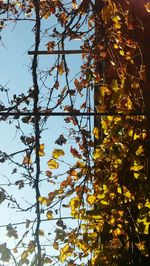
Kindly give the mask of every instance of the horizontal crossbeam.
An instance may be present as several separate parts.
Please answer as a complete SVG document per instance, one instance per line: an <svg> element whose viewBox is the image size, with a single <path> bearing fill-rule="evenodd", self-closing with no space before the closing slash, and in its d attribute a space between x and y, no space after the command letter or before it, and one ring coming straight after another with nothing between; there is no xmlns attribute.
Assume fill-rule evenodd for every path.
<svg viewBox="0 0 150 266"><path fill-rule="evenodd" d="M39 51L28 51L28 55L32 55L36 54L41 55L54 55L69 54L78 54L87 53L87 51L81 50L61 50L55 51L57 50L52 51L43 50Z"/></svg>
<svg viewBox="0 0 150 266"><path fill-rule="evenodd" d="M150 113L146 112L140 112L142 113L136 112L126 114L122 113L106 112L99 113L91 112L51 112L47 111L41 112L6 112L2 111L4 112L0 112L0 116L7 116L5 117L12 116L44 116L42 117L47 116L150 116Z"/></svg>

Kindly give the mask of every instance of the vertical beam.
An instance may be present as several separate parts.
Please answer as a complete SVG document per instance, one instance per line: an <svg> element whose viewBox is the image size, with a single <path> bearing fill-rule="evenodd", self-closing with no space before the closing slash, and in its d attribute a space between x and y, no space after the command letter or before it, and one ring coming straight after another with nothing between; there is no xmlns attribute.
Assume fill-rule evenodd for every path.
<svg viewBox="0 0 150 266"><path fill-rule="evenodd" d="M104 27L98 23L97 24L97 19L95 22L95 34L97 42L102 42L101 37L104 33ZM95 149L97 145L100 144L101 139L101 135L100 131L101 131L100 127L100 123L101 117L102 116L98 115L94 117L94 129L95 127L99 129L99 139L94 138L96 139L94 141L95 145ZM101 0L95 0L95 8L96 18L101 15L100 14L101 10L104 5L104 2ZM98 96L97 98L99 88L99 84L95 84L94 87L94 113L96 113L96 106L100 105L99 101L98 100ZM96 64L96 68L95 70L101 75L99 76L103 76L104 70L104 60L101 61Z"/></svg>
<svg viewBox="0 0 150 266"><path fill-rule="evenodd" d="M100 15L100 13L104 3L103 0L95 0L95 36L96 42L102 42L101 37L103 34L104 28L103 30L103 25L100 25L97 21L97 19ZM96 137L94 137L94 149L96 149L100 144L102 140L101 137L101 115L95 115L94 118L94 128L97 128L98 130L98 138ZM94 113L96 113L96 106L99 106L100 104L98 100L98 96L99 86L101 86L97 83L95 84L94 85ZM97 62L95 67L95 71L101 76L103 75L104 69L104 64L103 60L102 62ZM94 183L96 180L97 171L96 169L96 165L95 165L93 181ZM97 247L98 248L99 248L100 238L101 237L97 237L96 243ZM95 204L94 206L94 210L98 209L99 208L98 204ZM96 229L93 231L97 232Z"/></svg>

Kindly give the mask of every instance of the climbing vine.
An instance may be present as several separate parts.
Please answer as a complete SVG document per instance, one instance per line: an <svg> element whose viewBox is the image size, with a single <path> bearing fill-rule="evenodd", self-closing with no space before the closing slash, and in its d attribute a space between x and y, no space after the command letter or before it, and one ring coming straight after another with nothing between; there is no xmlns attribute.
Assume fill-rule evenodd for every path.
<svg viewBox="0 0 150 266"><path fill-rule="evenodd" d="M35 194L33 203L26 207L1 186L0 197L0 203L8 201L10 206L22 212L34 212L34 220L26 219L24 232L21 237L17 227L11 224L6 225L7 236L17 240L17 244L9 246L6 242L0 244L1 261L6 265L47 265L145 265L149 263L150 245L149 241L150 205L149 171L150 167L149 154L149 122L147 109L143 92L147 81L145 57L142 40L138 37L143 35L144 23L134 12L135 4L129 1L98 1L86 0L80 1L74 0L70 2L53 0L39 1L0 1L1 28L3 32L9 21L19 23L30 20L34 23L33 31L35 36L32 62L31 66L32 86L26 94L14 95L12 100L6 104L6 99L0 103L1 120L15 125L20 135L20 139L24 148L11 154L0 151L0 163L11 162L14 166L12 173L16 177L15 184L19 191L27 187ZM43 136L50 119L59 115L64 117L64 123L67 130L55 138L53 148L50 153ZM68 45L78 38L80 43L80 53L82 58L79 71L70 79L71 71L66 54ZM39 55L43 40L48 56L57 54L52 65L48 70L42 69ZM143 3L143 9L146 15L150 12L150 2ZM1 86L1 92L8 100L8 92L6 87ZM52 240L47 227L53 223ZM25 133L25 127L29 127L29 132ZM47 192L47 188L46 181L50 185ZM41 239L46 239L46 246ZM7 185L12 186L10 180Z"/></svg>

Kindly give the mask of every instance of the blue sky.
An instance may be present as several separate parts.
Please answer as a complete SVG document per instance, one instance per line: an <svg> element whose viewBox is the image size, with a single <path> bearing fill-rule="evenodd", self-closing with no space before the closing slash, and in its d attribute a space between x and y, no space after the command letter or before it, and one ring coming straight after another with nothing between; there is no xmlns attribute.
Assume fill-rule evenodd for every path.
<svg viewBox="0 0 150 266"><path fill-rule="evenodd" d="M17 24L9 23L1 34L2 42L0 45L0 84L3 86L7 85L10 97L14 94L26 93L32 85L32 78L30 70L32 59L32 57L28 55L27 51L32 50L32 46L34 42L34 35L32 31L34 23L25 21ZM46 147L45 150L46 156L41 159L43 172L48 170L47 163L54 148L61 148L54 144L56 139L62 134L67 137L70 125L65 124L62 118L49 117L45 130L42 134L41 143L44 143ZM15 123L10 124L7 122L0 122L0 150L10 154L23 148L25 148L20 140L21 133L16 130ZM34 212L29 212L27 215L26 212L16 212L15 209L7 208L8 201L4 201L0 206L1 220L0 225L24 221L27 219L32 220L35 216ZM13 164L6 162L5 164L1 164L0 179L0 186L2 187L2 184L15 183L17 180L22 179L22 170L20 170L15 174L11 174L14 168ZM30 187L19 190L15 184L10 186L3 186L13 197L18 197L24 206L28 206L25 201L32 203L34 196L32 188ZM75 55L71 56L67 56L68 64L70 70L69 77L71 79L80 71L81 55ZM71 137L69 138L66 146L63 146L65 153L64 161L73 165L74 161L69 154L70 146L75 144ZM40 64L43 69L48 70L51 66L55 57L53 56L40 56ZM6 228L0 228L1 239L0 240L0 244L6 241L11 245L14 246L18 241L5 237ZM53 188L52 184L46 183L43 182L40 188L43 196L46 196ZM71 41L67 43L67 49L76 49L80 48L80 41ZM53 173L57 175L58 174L66 171L69 167L63 162L59 170L54 170ZM32 126L22 125L23 129L26 134L30 133ZM55 222L51 222L49 225L49 231L54 232ZM20 234L23 234L23 230L25 230L25 226L20 226L19 229ZM60 85L62 90L64 86L64 78L61 78ZM23 160L23 155L15 157L18 161ZM48 78L49 86L53 81L53 76ZM74 82L70 83L71 89L74 89ZM6 99L2 96L1 100L6 104ZM69 215L68 210L61 215ZM79 107L80 103L78 98L77 98L76 102ZM48 21L45 21L44 24L49 26ZM44 46L40 49L46 49L45 44ZM69 222L71 227L73 224ZM61 178L59 180L60 183Z"/></svg>

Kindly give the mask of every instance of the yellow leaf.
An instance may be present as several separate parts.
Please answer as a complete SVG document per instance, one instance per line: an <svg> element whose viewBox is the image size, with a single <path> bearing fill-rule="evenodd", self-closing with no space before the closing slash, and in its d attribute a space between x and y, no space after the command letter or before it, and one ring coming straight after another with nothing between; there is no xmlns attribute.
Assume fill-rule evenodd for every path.
<svg viewBox="0 0 150 266"><path fill-rule="evenodd" d="M48 13L47 11L43 17L46 19L48 19L51 14L51 12L49 10Z"/></svg>
<svg viewBox="0 0 150 266"><path fill-rule="evenodd" d="M74 209L79 207L80 205L80 199L77 197L75 197L70 200L70 205L71 209Z"/></svg>
<svg viewBox="0 0 150 266"><path fill-rule="evenodd" d="M89 248L86 241L81 240L80 239L77 243L78 248L82 250L84 252L88 251Z"/></svg>
<svg viewBox="0 0 150 266"><path fill-rule="evenodd" d="M135 172L134 174L134 178L138 179L140 175L140 174Z"/></svg>
<svg viewBox="0 0 150 266"><path fill-rule="evenodd" d="M122 190L120 186L119 188L118 186L117 191L119 194L122 194Z"/></svg>
<svg viewBox="0 0 150 266"><path fill-rule="evenodd" d="M53 212L52 211L48 211L46 215L47 219L49 219L49 220L53 218Z"/></svg>
<svg viewBox="0 0 150 266"><path fill-rule="evenodd" d="M104 199L105 198L105 194L103 192L102 194L98 194L97 197L99 199Z"/></svg>
<svg viewBox="0 0 150 266"><path fill-rule="evenodd" d="M143 153L144 151L144 149L142 145L140 145L137 150L136 153L136 155L139 155Z"/></svg>
<svg viewBox="0 0 150 266"><path fill-rule="evenodd" d="M49 205L50 201L50 199L45 197L40 196L38 199L38 201L42 204Z"/></svg>
<svg viewBox="0 0 150 266"><path fill-rule="evenodd" d="M147 2L145 5L146 11L149 12L150 12L150 2Z"/></svg>
<svg viewBox="0 0 150 266"><path fill-rule="evenodd" d="M149 226L150 224L147 222L145 222L144 225L145 225L144 234L148 235L149 233Z"/></svg>
<svg viewBox="0 0 150 266"><path fill-rule="evenodd" d="M99 129L100 128L96 127L92 130L94 131L92 132L95 138L98 139L99 139Z"/></svg>
<svg viewBox="0 0 150 266"><path fill-rule="evenodd" d="M136 243L136 245L140 251L144 251L145 249L145 241L141 241L143 242Z"/></svg>
<svg viewBox="0 0 150 266"><path fill-rule="evenodd" d="M39 148L39 156L45 156L45 152L44 151L45 145L43 144L41 144Z"/></svg>
<svg viewBox="0 0 150 266"><path fill-rule="evenodd" d="M49 165L47 166L51 169L58 169L59 165L59 163L52 159L50 159L47 164Z"/></svg>
<svg viewBox="0 0 150 266"><path fill-rule="evenodd" d="M67 244L61 249L59 258L62 263L66 260L66 258L72 255L72 253L73 249L68 245L70 244Z"/></svg>
<svg viewBox="0 0 150 266"><path fill-rule="evenodd" d="M113 17L112 20L116 23L118 23L121 19L121 17L117 15Z"/></svg>
<svg viewBox="0 0 150 266"><path fill-rule="evenodd" d="M102 98L106 95L110 95L110 93L111 93L109 88L105 85L101 86L98 88L98 98L99 102L102 102Z"/></svg>
<svg viewBox="0 0 150 266"><path fill-rule="evenodd" d="M147 206L150 210L150 202L148 200L145 205L146 208Z"/></svg>
<svg viewBox="0 0 150 266"><path fill-rule="evenodd" d="M96 196L94 195L88 195L87 198L87 202L91 205L95 204L96 200Z"/></svg>
<svg viewBox="0 0 150 266"><path fill-rule="evenodd" d="M54 149L54 151L52 153L53 158L55 159L59 158L59 157L64 155L65 154L63 150L61 149Z"/></svg>
<svg viewBox="0 0 150 266"><path fill-rule="evenodd" d="M103 9L102 7L101 14L102 18L105 23L107 23L111 17L114 11L115 7L115 5L113 3L109 2L109 4L107 4Z"/></svg>
<svg viewBox="0 0 150 266"><path fill-rule="evenodd" d="M62 60L61 62L57 68L59 75L62 75L65 71L64 65Z"/></svg>
<svg viewBox="0 0 150 266"><path fill-rule="evenodd" d="M134 165L130 167L130 170L137 171L139 171L145 167L142 165Z"/></svg>
<svg viewBox="0 0 150 266"><path fill-rule="evenodd" d="M102 200L99 202L103 205L109 205L109 203L107 201L103 200Z"/></svg>
<svg viewBox="0 0 150 266"><path fill-rule="evenodd" d="M132 196L129 190L126 192L125 193L125 197L129 198L130 199L131 199L131 195Z"/></svg>
<svg viewBox="0 0 150 266"><path fill-rule="evenodd" d="M117 228L113 230L113 233L115 237L116 237L122 234L122 230L121 229L117 227Z"/></svg>
<svg viewBox="0 0 150 266"><path fill-rule="evenodd" d="M124 56L124 52L125 51L121 50L119 51L120 55Z"/></svg>
<svg viewBox="0 0 150 266"><path fill-rule="evenodd" d="M97 147L93 153L93 157L95 160L99 158L100 159L102 155L102 150L98 148Z"/></svg>
<svg viewBox="0 0 150 266"><path fill-rule="evenodd" d="M26 259L28 256L29 255L27 251L24 251L21 256L21 260L26 260Z"/></svg>
<svg viewBox="0 0 150 266"><path fill-rule="evenodd" d="M111 86L114 92L118 92L119 88L118 81L115 79L113 79L111 83Z"/></svg>

